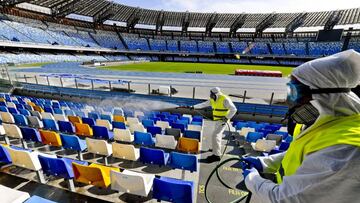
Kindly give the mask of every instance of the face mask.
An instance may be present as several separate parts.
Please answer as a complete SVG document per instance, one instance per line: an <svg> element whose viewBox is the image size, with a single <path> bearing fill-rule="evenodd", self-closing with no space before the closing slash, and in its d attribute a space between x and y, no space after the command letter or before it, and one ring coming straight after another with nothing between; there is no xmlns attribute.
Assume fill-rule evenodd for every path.
<svg viewBox="0 0 360 203"><path fill-rule="evenodd" d="M217 98L216 96L217 95L211 92L210 93L210 98L214 100L215 102Z"/></svg>
<svg viewBox="0 0 360 203"><path fill-rule="evenodd" d="M296 108L292 110L295 111L290 115L291 119L297 123L298 124L303 124L307 126L309 126L313 124L317 119L320 115L319 112L312 104L308 103L298 107L294 107Z"/></svg>

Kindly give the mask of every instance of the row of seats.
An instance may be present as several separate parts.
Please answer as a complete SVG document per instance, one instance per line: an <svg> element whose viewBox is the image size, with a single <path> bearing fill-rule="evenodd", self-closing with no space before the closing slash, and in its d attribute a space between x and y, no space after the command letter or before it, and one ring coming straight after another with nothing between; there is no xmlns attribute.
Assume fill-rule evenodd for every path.
<svg viewBox="0 0 360 203"><path fill-rule="evenodd" d="M170 201L193 202L193 182L164 177L157 177L151 174L145 174L123 169L75 160L48 154L40 153L36 151L28 150L12 146L6 146L0 145L0 162L10 164L36 172L38 178L41 183L46 183L43 173L57 177L63 178L68 181L70 190L75 191L75 187L73 181L92 185L103 188L108 188L111 184L111 189L115 191L147 197L153 187L153 198L166 201ZM179 168L183 170L189 167L193 170L193 166L188 165L185 167L179 166L184 160L184 156L177 153L171 153L170 158L171 162L170 166L174 168ZM193 160L192 164L196 165L197 160ZM166 189L163 187L169 187L173 189Z"/></svg>

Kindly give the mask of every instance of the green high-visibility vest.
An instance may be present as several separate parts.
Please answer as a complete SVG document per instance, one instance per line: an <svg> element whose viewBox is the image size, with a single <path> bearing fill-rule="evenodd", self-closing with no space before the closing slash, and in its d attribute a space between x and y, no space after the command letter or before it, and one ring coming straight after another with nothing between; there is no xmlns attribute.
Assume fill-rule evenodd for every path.
<svg viewBox="0 0 360 203"><path fill-rule="evenodd" d="M281 166L276 175L277 177L277 182L281 184L284 176L290 176L296 173L297 169L300 167L306 156L317 151L333 146L338 145L351 145L355 146L360 147L360 114L350 116L342 117L327 116L321 119L308 129L298 136L296 136L294 141L292 142L283 159L281 163Z"/></svg>
<svg viewBox="0 0 360 203"><path fill-rule="evenodd" d="M221 94L217 100L210 99L211 107L212 107L213 119L215 121L220 120L226 116L227 116L230 110L229 109L224 107L224 100L228 97L225 95Z"/></svg>

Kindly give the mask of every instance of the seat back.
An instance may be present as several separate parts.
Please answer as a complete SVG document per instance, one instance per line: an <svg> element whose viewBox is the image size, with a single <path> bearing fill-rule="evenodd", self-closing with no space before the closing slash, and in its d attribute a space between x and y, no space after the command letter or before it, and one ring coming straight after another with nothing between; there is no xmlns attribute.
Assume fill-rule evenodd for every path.
<svg viewBox="0 0 360 203"><path fill-rule="evenodd" d="M188 124L188 130L195 131L197 131L202 132L203 128L203 126L198 125L194 125L190 124L189 126Z"/></svg>
<svg viewBox="0 0 360 203"><path fill-rule="evenodd" d="M54 116L50 113L46 112L41 112L41 115L43 119L48 119L55 120Z"/></svg>
<svg viewBox="0 0 360 203"><path fill-rule="evenodd" d="M153 184L153 181L155 177L155 175L147 174L143 174L126 170L125 170L120 173L120 172L111 171L111 189L116 191L137 195L147 197Z"/></svg>
<svg viewBox="0 0 360 203"><path fill-rule="evenodd" d="M116 122L123 122L123 124L126 120L124 116L120 115L114 115L113 120Z"/></svg>
<svg viewBox="0 0 360 203"><path fill-rule="evenodd" d="M40 113L37 111L30 111L31 115L34 116L39 117L37 118L42 119L42 117L41 113Z"/></svg>
<svg viewBox="0 0 360 203"><path fill-rule="evenodd" d="M62 144L61 139L59 134L53 131L39 130L41 138L43 144L59 147L63 145Z"/></svg>
<svg viewBox="0 0 360 203"><path fill-rule="evenodd" d="M96 124L97 126L101 126L106 127L110 132L113 128L112 125L108 120L104 120L98 119L96 120Z"/></svg>
<svg viewBox="0 0 360 203"><path fill-rule="evenodd" d="M135 131L134 136L134 143L139 145L143 145L152 146L155 144L151 134L149 133L139 132Z"/></svg>
<svg viewBox="0 0 360 203"><path fill-rule="evenodd" d="M97 167L97 165L92 164L89 166L83 165L73 162L72 164L74 175L76 181L81 183L88 184L104 188L107 188L110 184L110 177L106 176L106 174L102 171L100 167Z"/></svg>
<svg viewBox="0 0 360 203"><path fill-rule="evenodd" d="M112 153L112 146L109 144L104 140L99 140L88 138L86 138L86 142L88 149L89 152L92 153L106 156L110 156Z"/></svg>
<svg viewBox="0 0 360 203"><path fill-rule="evenodd" d="M0 144L0 163L7 164L11 163L12 162L11 157L8 151L8 147Z"/></svg>
<svg viewBox="0 0 360 203"><path fill-rule="evenodd" d="M171 149L175 149L177 145L177 141L176 141L174 136L169 135L165 135L157 134L156 137L156 142L155 146L161 148Z"/></svg>
<svg viewBox="0 0 360 203"><path fill-rule="evenodd" d="M286 142L282 142L279 147L280 152L281 151L285 151L289 148L290 144L291 143Z"/></svg>
<svg viewBox="0 0 360 203"><path fill-rule="evenodd" d="M127 117L127 124L130 126L134 124L139 124L140 123L138 119L139 118L133 117Z"/></svg>
<svg viewBox="0 0 360 203"><path fill-rule="evenodd" d="M288 132L280 131L275 131L274 134L281 135L282 135L283 139L284 139L288 138L286 137L289 136Z"/></svg>
<svg viewBox="0 0 360 203"><path fill-rule="evenodd" d="M93 137L95 138L109 140L113 139L113 134L110 132L109 131L106 127L102 126L100 126L94 125L93 128Z"/></svg>
<svg viewBox="0 0 360 203"><path fill-rule="evenodd" d="M276 141L274 140L268 140L258 139L255 144L252 143L253 146L254 144L254 150L259 151L266 152L270 152L271 150L275 149L276 145Z"/></svg>
<svg viewBox="0 0 360 203"><path fill-rule="evenodd" d="M8 107L8 112L12 114L19 114L19 112L16 108Z"/></svg>
<svg viewBox="0 0 360 203"><path fill-rule="evenodd" d="M187 170L192 172L196 172L197 170L197 164L198 160L196 155L185 154L176 152L171 152L170 155L170 166L173 168L184 170Z"/></svg>
<svg viewBox="0 0 360 203"><path fill-rule="evenodd" d="M157 134L162 134L162 129L160 127L154 126L149 126L151 127L147 127L147 132L152 134L154 136Z"/></svg>
<svg viewBox="0 0 360 203"><path fill-rule="evenodd" d="M60 136L62 144L64 149L69 149L73 150L80 151L80 152L86 149L87 147L85 142L81 140L76 136L70 135L61 134Z"/></svg>
<svg viewBox="0 0 360 203"><path fill-rule="evenodd" d="M172 128L176 129L180 129L182 133L185 131L185 124L181 123L172 123Z"/></svg>
<svg viewBox="0 0 360 203"><path fill-rule="evenodd" d="M88 118L91 118L95 120L99 119L99 115L97 113L93 112L89 112L88 114Z"/></svg>
<svg viewBox="0 0 360 203"><path fill-rule="evenodd" d="M20 128L22 133L23 139L30 141L38 142L42 142L40 134L38 130L34 128L24 127L22 127Z"/></svg>
<svg viewBox="0 0 360 203"><path fill-rule="evenodd" d="M134 124L130 125L129 130L130 128L130 132L134 134L135 131L140 132L146 132L146 130L141 123L137 123L139 124Z"/></svg>
<svg viewBox="0 0 360 203"><path fill-rule="evenodd" d="M115 128L114 131L114 139L118 141L129 142L133 142L134 140L134 135L132 134L131 133L129 129L121 129Z"/></svg>
<svg viewBox="0 0 360 203"><path fill-rule="evenodd" d="M22 126L27 126L28 124L28 122L25 116L21 114L14 114L13 116L16 124Z"/></svg>
<svg viewBox="0 0 360 203"><path fill-rule="evenodd" d="M136 161L139 159L139 150L137 149L132 145L122 144L114 142L112 144L113 153L113 157L114 157L127 160Z"/></svg>
<svg viewBox="0 0 360 203"><path fill-rule="evenodd" d="M58 121L59 129L60 131L64 133L73 134L75 133L75 129L71 122L65 121Z"/></svg>
<svg viewBox="0 0 360 203"><path fill-rule="evenodd" d="M255 132L249 132L246 137L246 141L248 142L252 142L255 143L258 139L262 139L263 137L263 133Z"/></svg>
<svg viewBox="0 0 360 203"><path fill-rule="evenodd" d="M157 121L156 124L156 126L160 127L162 130L166 130L165 129L170 127L170 125L168 121Z"/></svg>
<svg viewBox="0 0 360 203"><path fill-rule="evenodd" d="M122 129L126 129L126 124L122 122L112 122L113 128L114 130L115 128Z"/></svg>
<svg viewBox="0 0 360 203"><path fill-rule="evenodd" d="M12 164L20 167L35 171L37 171L41 169L41 167L40 163L38 159L38 153L36 152L32 152L28 150L22 150L18 149L8 148L8 151L10 155L12 162Z"/></svg>
<svg viewBox="0 0 360 203"><path fill-rule="evenodd" d="M19 139L23 138L23 137L22 133L20 129L17 125L13 124L8 124L4 123L3 125L6 135L6 136L14 138L19 138Z"/></svg>
<svg viewBox="0 0 360 203"><path fill-rule="evenodd" d="M55 114L53 115L56 121L68 121L68 119L65 115L61 114Z"/></svg>
<svg viewBox="0 0 360 203"><path fill-rule="evenodd" d="M144 163L146 163L158 165L166 165L168 160L168 153L166 157L166 155L164 151L159 149L153 149L142 147L140 147L140 161Z"/></svg>
<svg viewBox="0 0 360 203"><path fill-rule="evenodd" d="M82 119L78 116L74 116L70 115L68 117L69 122L71 122L74 126L75 124L76 123L82 123Z"/></svg>
<svg viewBox="0 0 360 203"><path fill-rule="evenodd" d="M44 127L43 128L47 130L59 131L59 127L56 121L51 119L44 119L42 120L44 125Z"/></svg>
<svg viewBox="0 0 360 203"><path fill-rule="evenodd" d="M241 128L240 133L239 131L240 136L245 136L246 137L249 132L255 132L255 128L246 127L242 127L244 128Z"/></svg>
<svg viewBox="0 0 360 203"><path fill-rule="evenodd" d="M201 141L201 132L199 131L186 130L184 132L184 136L182 136L188 138L197 139L200 143Z"/></svg>
<svg viewBox="0 0 360 203"><path fill-rule="evenodd" d="M166 128L165 130L165 134L167 135L171 135L173 136L178 140L181 136L181 131L180 129Z"/></svg>
<svg viewBox="0 0 360 203"><path fill-rule="evenodd" d="M199 142L197 139L194 139L181 137L179 139L177 148L179 151L191 153L198 153L200 149Z"/></svg>
<svg viewBox="0 0 360 203"><path fill-rule="evenodd" d="M187 181L181 180L165 177L161 177L157 178L157 176L154 180L153 185L153 198L159 200L167 201L172 202L181 202L192 203L194 198L193 199L194 189L194 185L192 181Z"/></svg>
<svg viewBox="0 0 360 203"><path fill-rule="evenodd" d="M266 136L266 140L275 140L276 141L276 145L279 145L282 141L282 135L273 134L269 134Z"/></svg>
<svg viewBox="0 0 360 203"><path fill-rule="evenodd" d="M72 168L66 166L66 165L65 161L61 158L55 158L39 155L38 157L44 173L49 175L53 175L59 177L65 178L66 179L70 179L74 177L73 171Z"/></svg>
<svg viewBox="0 0 360 203"><path fill-rule="evenodd" d="M95 120L91 118L89 118L83 117L82 120L83 124L87 124L91 127L95 125Z"/></svg>
<svg viewBox="0 0 360 203"><path fill-rule="evenodd" d="M92 137L93 135L93 131L88 124L76 123L75 122L75 126L76 134L81 136Z"/></svg>
<svg viewBox="0 0 360 203"><path fill-rule="evenodd" d="M30 116L31 115L29 111L25 109L19 109L20 114L24 115L25 116Z"/></svg>
<svg viewBox="0 0 360 203"><path fill-rule="evenodd" d="M11 123L11 124L15 123L15 122L14 118L12 114L8 112L0 112L1 120L6 123Z"/></svg>
<svg viewBox="0 0 360 203"><path fill-rule="evenodd" d="M154 121L153 120L149 120L146 119L142 120L142 123L145 128L154 126Z"/></svg>
<svg viewBox="0 0 360 203"><path fill-rule="evenodd" d="M102 120L106 120L110 122L110 124L113 120L113 116L109 113L107 114L101 114L100 117Z"/></svg>
<svg viewBox="0 0 360 203"><path fill-rule="evenodd" d="M34 116L27 116L28 121L28 125L35 128L43 128L43 123L38 117Z"/></svg>
<svg viewBox="0 0 360 203"><path fill-rule="evenodd" d="M43 108L39 106L33 106L34 111L36 111L40 113L44 112Z"/></svg>

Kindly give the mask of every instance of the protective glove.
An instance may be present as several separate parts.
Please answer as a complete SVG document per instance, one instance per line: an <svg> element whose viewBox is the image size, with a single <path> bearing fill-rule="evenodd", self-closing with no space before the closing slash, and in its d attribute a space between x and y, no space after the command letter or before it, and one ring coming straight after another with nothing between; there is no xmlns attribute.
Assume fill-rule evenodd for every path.
<svg viewBox="0 0 360 203"><path fill-rule="evenodd" d="M263 167L260 161L260 159L252 157L244 157L246 158L242 158L242 168L243 170L251 168L255 168L259 171L261 172L263 171Z"/></svg>
<svg viewBox="0 0 360 203"><path fill-rule="evenodd" d="M243 174L242 172L244 179L245 180L247 176L251 173L257 173L258 175L258 173L257 169L252 167L253 168L243 170Z"/></svg>

